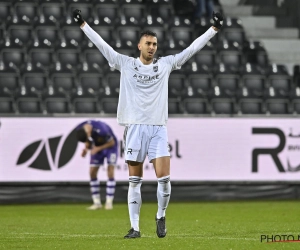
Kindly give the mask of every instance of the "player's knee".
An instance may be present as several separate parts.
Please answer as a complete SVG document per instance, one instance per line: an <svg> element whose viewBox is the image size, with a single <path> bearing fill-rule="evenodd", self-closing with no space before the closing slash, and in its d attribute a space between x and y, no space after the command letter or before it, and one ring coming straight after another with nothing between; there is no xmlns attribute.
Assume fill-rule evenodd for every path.
<svg viewBox="0 0 300 250"><path fill-rule="evenodd" d="M137 176L130 176L129 179L129 183L130 187L137 187L141 185L142 183L142 178Z"/></svg>
<svg viewBox="0 0 300 250"><path fill-rule="evenodd" d="M170 181L170 175L166 176L164 176L160 178L157 179L158 183L161 184L168 184Z"/></svg>

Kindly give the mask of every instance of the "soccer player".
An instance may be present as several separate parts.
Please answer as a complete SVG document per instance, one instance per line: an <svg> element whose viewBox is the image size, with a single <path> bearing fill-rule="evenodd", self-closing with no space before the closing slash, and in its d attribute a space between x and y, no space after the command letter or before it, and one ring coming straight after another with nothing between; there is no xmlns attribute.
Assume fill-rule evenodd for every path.
<svg viewBox="0 0 300 250"><path fill-rule="evenodd" d="M161 238L165 237L167 232L166 225L166 210L168 206L171 192L170 175L170 154L168 148L167 124L168 114L168 80L170 73L174 70L180 69L182 65L203 47L217 32L222 27L223 19L221 13L214 13L213 17L214 25L198 38L188 47L179 54L158 58L154 58L158 45L156 34L150 31L146 31L141 34L138 44L138 48L140 51L140 56L135 58L120 54L112 48L84 21L80 10L74 10L73 15L74 20L78 23L85 34L96 46L108 61L109 65L115 68L121 72L119 99L117 114L118 124L126 126L124 131L125 159L128 164L129 172L128 206L131 228L123 238L140 238L140 233L139 224L140 210L142 201L141 196L141 188L143 173L143 163L147 154L149 162L153 163L158 182L157 191L158 209L155 216L157 237Z"/></svg>
<svg viewBox="0 0 300 250"><path fill-rule="evenodd" d="M108 165L107 170L108 180L106 183L106 198L105 209L109 210L113 209L113 202L115 190L116 183L114 177L114 168L116 164L117 160L118 150L118 143L116 137L113 132L111 128L105 123L100 121L90 120L80 124L77 128L77 140L84 143L85 147L82 152L82 157L85 157L89 150L90 152L90 189L92 197L93 203L94 204L87 208L90 210L96 210L102 208L100 196L100 185L98 178L97 178L99 167L104 164L104 160L106 159Z"/></svg>

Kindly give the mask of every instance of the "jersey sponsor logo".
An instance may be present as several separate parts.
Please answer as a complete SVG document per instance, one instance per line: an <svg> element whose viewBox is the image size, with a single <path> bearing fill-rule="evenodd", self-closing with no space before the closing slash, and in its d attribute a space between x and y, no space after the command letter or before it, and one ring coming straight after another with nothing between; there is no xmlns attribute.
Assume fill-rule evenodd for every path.
<svg viewBox="0 0 300 250"><path fill-rule="evenodd" d="M150 81L148 82L159 79L159 74L153 76L147 75L138 75L136 74L132 77L134 78L139 82L145 82Z"/></svg>

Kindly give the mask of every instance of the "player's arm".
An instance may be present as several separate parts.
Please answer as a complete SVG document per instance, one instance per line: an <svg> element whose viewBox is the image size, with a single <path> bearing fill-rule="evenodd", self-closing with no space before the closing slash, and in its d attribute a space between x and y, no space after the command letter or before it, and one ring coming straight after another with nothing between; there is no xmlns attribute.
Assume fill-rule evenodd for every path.
<svg viewBox="0 0 300 250"><path fill-rule="evenodd" d="M97 153L105 149L113 147L115 145L115 141L113 137L111 137L111 139L104 144L100 146L94 146L91 151L91 153L92 155Z"/></svg>
<svg viewBox="0 0 300 250"><path fill-rule="evenodd" d="M95 45L107 60L109 63L111 67L115 67L115 65L121 65L126 60L126 56L122 55L117 52L108 44L104 41L100 35L96 32L86 23L81 14L80 10L76 9L73 13L73 17L75 21L80 27L85 34Z"/></svg>
<svg viewBox="0 0 300 250"><path fill-rule="evenodd" d="M204 47L211 38L215 36L215 35L221 28L223 24L223 18L221 14L219 13L213 13L213 15L214 25L211 27L203 34L199 37L187 48L180 53L175 55L174 66L173 68L179 68L188 60L195 54Z"/></svg>

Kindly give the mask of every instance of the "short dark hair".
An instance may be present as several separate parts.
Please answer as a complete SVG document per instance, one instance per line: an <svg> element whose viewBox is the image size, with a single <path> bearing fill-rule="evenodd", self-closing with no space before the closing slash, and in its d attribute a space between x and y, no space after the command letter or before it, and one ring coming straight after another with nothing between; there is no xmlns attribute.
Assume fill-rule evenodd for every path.
<svg viewBox="0 0 300 250"><path fill-rule="evenodd" d="M144 30L146 31L141 32L140 36L140 40L143 36L150 36L157 37L157 34L156 33L149 30Z"/></svg>
<svg viewBox="0 0 300 250"><path fill-rule="evenodd" d="M79 128L81 129L77 130L76 137L78 141L82 142L86 142L87 140L87 135L84 129L85 128Z"/></svg>

